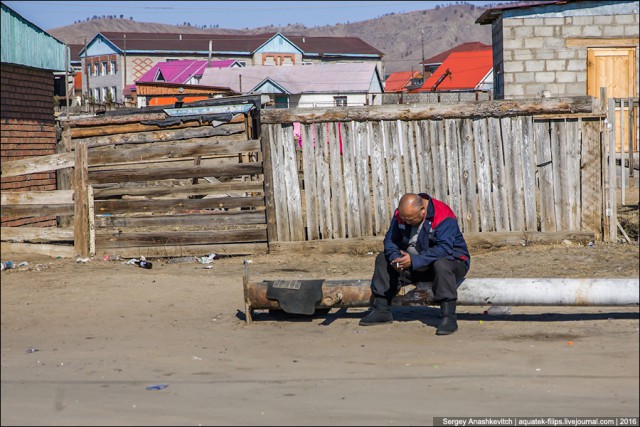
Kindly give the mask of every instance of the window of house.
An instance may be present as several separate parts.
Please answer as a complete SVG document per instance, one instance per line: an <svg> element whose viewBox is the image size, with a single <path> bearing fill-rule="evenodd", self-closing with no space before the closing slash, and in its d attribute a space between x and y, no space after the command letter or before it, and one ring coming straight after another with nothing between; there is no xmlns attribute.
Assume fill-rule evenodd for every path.
<svg viewBox="0 0 640 427"><path fill-rule="evenodd" d="M96 103L100 103L101 102L101 98L100 93L101 93L99 88L95 88L94 91L94 99Z"/></svg>
<svg viewBox="0 0 640 427"><path fill-rule="evenodd" d="M246 67L247 65L247 61L241 60L237 60L236 62L242 67Z"/></svg>
<svg viewBox="0 0 640 427"><path fill-rule="evenodd" d="M275 57L273 56L266 56L264 60L264 65L276 65Z"/></svg>
<svg viewBox="0 0 640 427"><path fill-rule="evenodd" d="M105 101L109 100L109 88L107 87L103 87L102 90L102 100Z"/></svg>
<svg viewBox="0 0 640 427"><path fill-rule="evenodd" d="M334 98L335 106L347 106L347 96L335 96Z"/></svg>
<svg viewBox="0 0 640 427"><path fill-rule="evenodd" d="M117 102L117 88L116 86L112 86L111 88L112 100L115 102Z"/></svg>
<svg viewBox="0 0 640 427"><path fill-rule="evenodd" d="M282 61L281 65L293 65L293 58L292 58L288 56L284 56L283 58L282 56Z"/></svg>
<svg viewBox="0 0 640 427"><path fill-rule="evenodd" d="M275 95L275 108L289 108L289 99L288 95Z"/></svg>
<svg viewBox="0 0 640 427"><path fill-rule="evenodd" d="M103 75L104 76L108 74L107 67L107 61L102 61L101 66L101 75Z"/></svg>
<svg viewBox="0 0 640 427"><path fill-rule="evenodd" d="M109 70L111 75L115 75L116 73L116 62L115 60L111 60L110 63L110 70Z"/></svg>
<svg viewBox="0 0 640 427"><path fill-rule="evenodd" d="M90 62L88 65L87 63L86 72L89 77L90 76L92 75L92 65Z"/></svg>

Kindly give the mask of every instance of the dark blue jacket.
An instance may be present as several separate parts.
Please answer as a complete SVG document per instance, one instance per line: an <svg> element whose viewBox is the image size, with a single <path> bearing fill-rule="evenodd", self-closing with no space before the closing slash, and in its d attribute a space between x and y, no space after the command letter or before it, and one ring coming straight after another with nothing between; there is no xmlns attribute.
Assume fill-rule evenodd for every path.
<svg viewBox="0 0 640 427"><path fill-rule="evenodd" d="M470 264L470 255L466 243L460 230L454 213L448 205L431 197L425 193L420 193L421 198L430 200L428 207L424 224L418 236L416 247L418 254L411 254L412 269L417 270L428 266L435 261L445 257L452 260L458 258L464 260L468 268ZM384 253L388 262L402 256L400 250L407 251L411 230L411 226L403 221L400 217L397 208L384 239Z"/></svg>

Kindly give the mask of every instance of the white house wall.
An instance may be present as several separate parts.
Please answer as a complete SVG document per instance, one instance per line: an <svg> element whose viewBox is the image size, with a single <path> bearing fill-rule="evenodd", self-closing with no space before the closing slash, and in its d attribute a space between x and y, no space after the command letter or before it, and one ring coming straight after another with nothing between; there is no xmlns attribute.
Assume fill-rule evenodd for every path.
<svg viewBox="0 0 640 427"><path fill-rule="evenodd" d="M334 96L347 96L347 106L360 106L367 105L367 94L343 94L337 93L335 94L303 94L300 96L299 103L297 107L302 108L326 108L335 106L335 101Z"/></svg>

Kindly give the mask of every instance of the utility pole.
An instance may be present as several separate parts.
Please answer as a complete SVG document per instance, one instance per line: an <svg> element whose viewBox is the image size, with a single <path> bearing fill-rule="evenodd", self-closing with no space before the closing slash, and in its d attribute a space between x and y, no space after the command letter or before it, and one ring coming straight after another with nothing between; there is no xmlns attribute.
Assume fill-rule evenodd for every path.
<svg viewBox="0 0 640 427"><path fill-rule="evenodd" d="M125 90L127 86L127 71L126 50L126 34L124 34L123 37L123 72L124 82L122 94L123 94L122 101L125 105L126 107Z"/></svg>
<svg viewBox="0 0 640 427"><path fill-rule="evenodd" d="M422 52L422 70L423 80L425 77L425 67L424 60L425 62L424 47L424 31L422 28L421 32L421 36Z"/></svg>
<svg viewBox="0 0 640 427"><path fill-rule="evenodd" d="M66 109L66 117L68 120L69 116L69 78L70 50L69 46L65 44L65 87Z"/></svg>
<svg viewBox="0 0 640 427"><path fill-rule="evenodd" d="M207 68L209 68L211 67L212 49L212 40L209 40L209 48L208 57Z"/></svg>
<svg viewBox="0 0 640 427"><path fill-rule="evenodd" d="M91 91L89 81L90 72L89 71L89 65L87 48L87 44L86 37L84 39L84 70L86 74L87 93L87 98L83 100L85 104L88 103L91 98Z"/></svg>

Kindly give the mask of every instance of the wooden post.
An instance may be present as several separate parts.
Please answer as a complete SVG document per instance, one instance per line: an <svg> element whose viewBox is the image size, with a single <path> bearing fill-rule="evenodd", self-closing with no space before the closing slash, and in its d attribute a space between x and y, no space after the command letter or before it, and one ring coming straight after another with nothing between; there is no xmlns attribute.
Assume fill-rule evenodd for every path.
<svg viewBox="0 0 640 427"><path fill-rule="evenodd" d="M632 97L628 97L628 102L629 109L628 116L628 150L629 172L629 187L630 189L634 187L634 160L633 156L634 146L633 141L634 143L634 102Z"/></svg>
<svg viewBox="0 0 640 427"><path fill-rule="evenodd" d="M95 240L95 221L94 198L94 193L92 185L88 185L87 189L88 211L88 219L89 241L89 257L94 257L96 253Z"/></svg>
<svg viewBox="0 0 640 427"><path fill-rule="evenodd" d="M626 204L625 195L625 164L625 140L624 136L625 134L624 129L625 131L624 122L625 124L624 115L624 98L620 98L620 131L621 153L621 169L621 182L620 186L621 198L621 204L624 205ZM632 167L631 163L629 167Z"/></svg>
<svg viewBox="0 0 640 427"><path fill-rule="evenodd" d="M68 190L72 189L72 177L73 171L69 168L65 168L57 171L56 175L57 181L57 190ZM68 123L64 123L62 132L61 133L61 138L56 147L57 153L71 153L71 130ZM71 227L71 216L57 216L57 226L64 228Z"/></svg>
<svg viewBox="0 0 640 427"><path fill-rule="evenodd" d="M611 97L608 101L608 119L609 123L607 125L609 136L608 165L609 187L609 209L608 213L609 219L609 238L611 242L617 242L617 205L616 190L615 155L616 151L615 130L615 100Z"/></svg>
<svg viewBox="0 0 640 427"><path fill-rule="evenodd" d="M74 248L76 255L85 258L89 256L89 240L88 205L88 152L86 143L81 142L76 146L75 157L75 164L73 178L74 202L75 207L74 212Z"/></svg>
<svg viewBox="0 0 640 427"><path fill-rule="evenodd" d="M264 190L267 224L267 242L268 246L272 241L277 241L276 215L275 210L275 202L273 192L273 173L271 157L270 137L269 126L267 125L261 125L261 139L263 163Z"/></svg>

